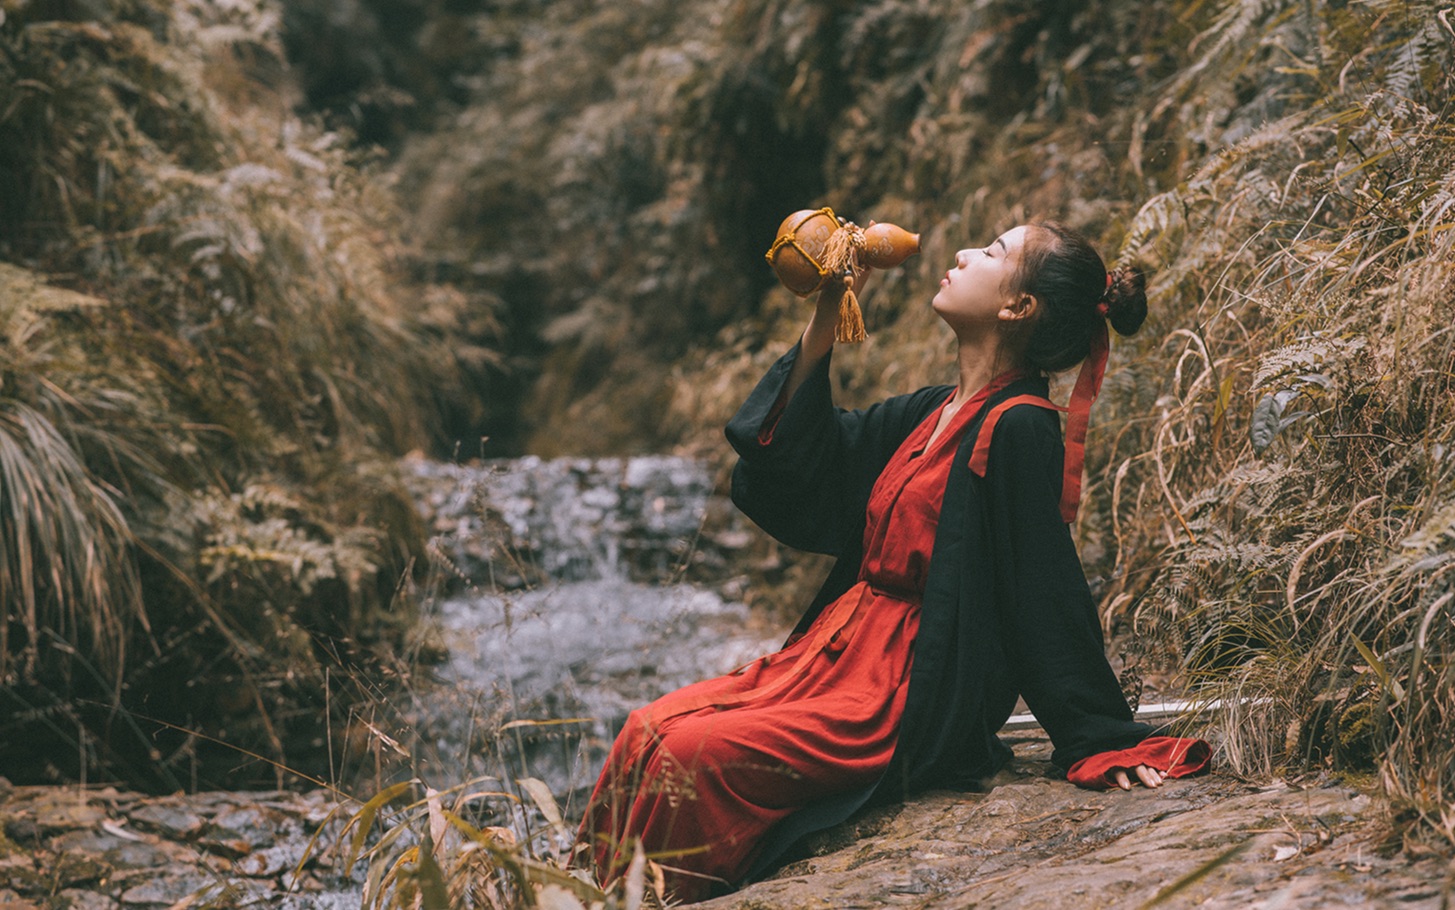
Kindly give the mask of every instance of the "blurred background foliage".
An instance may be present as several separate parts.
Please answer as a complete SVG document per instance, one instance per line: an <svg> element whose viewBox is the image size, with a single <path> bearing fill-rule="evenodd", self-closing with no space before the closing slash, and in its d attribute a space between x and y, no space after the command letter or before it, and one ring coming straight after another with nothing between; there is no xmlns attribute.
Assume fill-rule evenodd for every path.
<svg viewBox="0 0 1455 910"><path fill-rule="evenodd" d="M114 704L197 724L161 680L185 678L230 706L216 726L282 753L288 719L315 712L331 668L368 662L378 675L340 672L363 691L399 669L364 654L405 634L409 567L420 538L392 476L391 456L420 445L442 455L615 454L679 449L723 459L719 428L752 383L799 332L807 307L775 284L761 257L788 211L818 205L924 232L924 255L872 280L864 296L870 341L839 356L840 402L855 404L949 378L952 346L925 303L953 252L1030 218L1057 218L1093 235L1110 257L1154 268L1152 317L1138 337L1119 341L1089 442L1087 500L1077 531L1106 623L1133 663L1180 670L1199 696L1249 699L1215 716L1230 765L1247 774L1306 767L1375 773L1391 799L1391 830L1412 845L1455 842L1455 685L1452 281L1455 161L1450 104L1455 38L1449 12L1430 2L1227 0L930 3L926 0L656 0L611 5L580 0L417 0L4 3L0 50L0 277L0 469L8 492L3 512L6 690L29 725L123 725ZM802 569L759 599L799 603L815 573ZM94 711L55 696L85 688ZM159 764L177 773L180 743Z"/></svg>

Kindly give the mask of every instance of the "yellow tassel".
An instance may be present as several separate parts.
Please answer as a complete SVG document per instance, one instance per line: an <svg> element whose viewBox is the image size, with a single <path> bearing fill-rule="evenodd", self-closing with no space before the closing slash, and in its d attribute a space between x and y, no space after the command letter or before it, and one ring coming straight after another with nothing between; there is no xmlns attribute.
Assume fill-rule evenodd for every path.
<svg viewBox="0 0 1455 910"><path fill-rule="evenodd" d="M846 289L840 301L838 322L836 329L836 340L841 343L861 343L867 338L860 306L851 287ZM847 282L852 285L852 277Z"/></svg>
<svg viewBox="0 0 1455 910"><path fill-rule="evenodd" d="M857 268L859 254L866 242L863 230L850 221L838 228L827 240L823 254L823 267L831 274L841 273L848 269Z"/></svg>
<svg viewBox="0 0 1455 910"><path fill-rule="evenodd" d="M859 343L867 339L860 306L853 290L854 276L858 269L859 256L866 243L863 230L851 222L843 225L831 235L825 246L823 257L823 266L829 275L844 274L845 289L840 301L838 323L836 327L836 340L841 343Z"/></svg>

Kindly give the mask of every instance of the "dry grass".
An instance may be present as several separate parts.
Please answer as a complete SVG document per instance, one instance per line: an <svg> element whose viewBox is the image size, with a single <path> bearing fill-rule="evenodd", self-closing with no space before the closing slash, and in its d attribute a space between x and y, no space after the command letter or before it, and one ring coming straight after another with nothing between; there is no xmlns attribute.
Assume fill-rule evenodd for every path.
<svg viewBox="0 0 1455 910"><path fill-rule="evenodd" d="M1455 540L1449 521L1455 490L1447 457L1455 414L1455 345L1449 329L1455 213L1455 133L1448 108L1450 41L1426 41L1429 23L1410 8L1390 6L1356 46L1360 14L1290 8L1243 34L1244 20L1224 15L1205 35L1207 68L1245 65L1233 50L1269 33L1317 35L1299 105L1210 158L1180 186L1149 200L1132 224L1124 254L1161 261L1157 299L1183 313L1184 327L1164 336L1157 354L1174 362L1172 380L1156 399L1153 422L1135 432L1147 453L1109 462L1103 477L1116 472L1119 558L1127 565L1128 621L1162 638L1184 658L1190 682L1216 697L1254 699L1215 724L1230 766L1244 774L1266 775L1279 768L1379 769L1399 832L1412 842L1428 837L1455 844L1448 808L1455 794L1449 731L1455 727L1450 682L1455 649L1447 567ZM1140 509L1121 511L1132 489Z"/></svg>
<svg viewBox="0 0 1455 910"><path fill-rule="evenodd" d="M438 348L453 300L407 284L388 227L396 214L388 184L369 157L289 115L273 5L140 2L80 22L49 14L42 5L6 6L0 33L0 200L0 285L0 596L7 618L0 630L1 738L13 774L72 774L100 762L142 784L176 787L199 767L197 740L169 730L154 741L138 716L117 724L118 708L225 738L279 760L291 728L315 729L326 677L370 666L373 643L394 639L411 613L401 591L423 551L423 532L395 474L392 457L428 442L438 401L457 380L454 357ZM417 293L432 301L424 314L412 305Z"/></svg>
<svg viewBox="0 0 1455 910"><path fill-rule="evenodd" d="M664 905L661 870L639 850L624 878L608 892L597 885L588 871L572 868L572 838L550 793L540 781L525 778L506 790L494 779L482 779L439 792L412 780L379 791L352 814L337 843L330 846L344 855L345 869L362 862L367 870L363 896L364 906L373 910L416 910L435 907L484 908L548 907L557 910L638 910L650 896L656 906ZM520 841L512 829L471 821L491 804L530 808L547 828L537 836Z"/></svg>

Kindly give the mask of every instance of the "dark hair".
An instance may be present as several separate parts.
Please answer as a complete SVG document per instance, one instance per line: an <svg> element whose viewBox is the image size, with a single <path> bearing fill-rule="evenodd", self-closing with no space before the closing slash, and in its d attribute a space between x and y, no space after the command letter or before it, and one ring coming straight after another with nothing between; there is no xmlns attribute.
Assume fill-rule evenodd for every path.
<svg viewBox="0 0 1455 910"><path fill-rule="evenodd" d="M1118 267L1109 273L1099 255L1081 234L1054 221L1030 224L1011 290L1035 296L1040 305L1039 313L1029 327L1024 356L1028 367L1052 373L1067 369L1087 357L1096 320L1106 318L1120 335L1133 335L1146 319L1147 305L1144 274L1134 267ZM1097 306L1106 303L1105 317Z"/></svg>

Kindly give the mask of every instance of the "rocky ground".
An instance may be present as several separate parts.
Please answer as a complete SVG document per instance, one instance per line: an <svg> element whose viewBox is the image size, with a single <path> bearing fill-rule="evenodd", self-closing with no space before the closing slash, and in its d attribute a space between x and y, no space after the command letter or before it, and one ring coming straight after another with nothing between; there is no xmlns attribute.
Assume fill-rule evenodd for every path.
<svg viewBox="0 0 1455 910"><path fill-rule="evenodd" d="M775 877L701 906L706 910L816 910L880 907L950 908L1138 908L1154 906L1224 908L1449 908L1455 900L1455 865L1441 859L1380 855L1371 844L1373 800L1346 785L1301 786L1279 781L1257 787L1217 774L1170 782L1156 790L1093 792L1074 788L1051 774L1049 740L1033 730L1014 742L1017 759L983 794L933 793L906 805L874 811L825 834Z"/></svg>
<svg viewBox="0 0 1455 910"><path fill-rule="evenodd" d="M348 816L333 811L337 801L324 790L309 794L222 792L154 797L104 788L10 786L0 780L0 910L144 908L231 907L358 907L360 887L341 873L336 834Z"/></svg>
<svg viewBox="0 0 1455 910"><path fill-rule="evenodd" d="M707 910L819 910L880 907L953 908L1207 907L1212 908L1449 908L1455 895L1455 867L1445 858L1381 854L1370 841L1375 802L1345 785L1246 784L1218 774L1170 783L1155 791L1096 793L1074 788L1050 775L1049 744L1036 730L1018 736L1016 763L981 794L930 794L903 806L874 810L818 837L774 878L702 905ZM102 788L0 786L0 910L227 907L294 908L358 906L362 885L341 873L337 840L342 820L329 794L225 793L148 797Z"/></svg>

